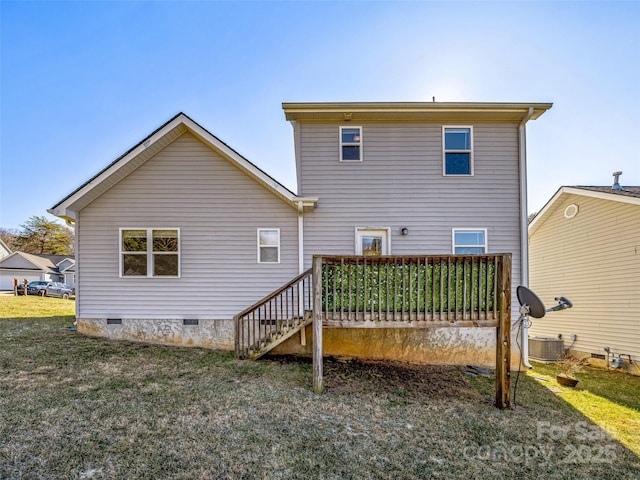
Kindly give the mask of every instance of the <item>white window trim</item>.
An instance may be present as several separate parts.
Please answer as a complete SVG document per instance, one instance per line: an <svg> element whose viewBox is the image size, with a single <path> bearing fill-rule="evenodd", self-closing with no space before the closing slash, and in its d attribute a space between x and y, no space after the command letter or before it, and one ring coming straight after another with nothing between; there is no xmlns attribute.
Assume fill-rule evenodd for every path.
<svg viewBox="0 0 640 480"><path fill-rule="evenodd" d="M382 255L391 255L391 231L390 227L356 227L355 230L354 240L355 246L355 255L362 255L362 243L361 239L363 234L372 233L383 233L385 237L383 244L383 251Z"/></svg>
<svg viewBox="0 0 640 480"><path fill-rule="evenodd" d="M474 176L474 137L473 126L469 125L442 125L442 168L443 176L456 177L467 177ZM462 129L467 127L470 131L470 150L446 150L445 133L447 129ZM446 153L469 153L470 169L470 174L446 174Z"/></svg>
<svg viewBox="0 0 640 480"><path fill-rule="evenodd" d="M257 229L257 264L269 264L273 265L281 263L281 245L280 228L274 228L262 227ZM276 231L278 239L277 248L277 262L265 262L261 261L260 251L261 247L274 247L274 245L261 245L260 240L260 231Z"/></svg>
<svg viewBox="0 0 640 480"><path fill-rule="evenodd" d="M487 254L489 250L488 243L488 235L487 228L452 228L452 254L456 254L456 247L484 247L484 254ZM484 232L484 245L457 245L455 242L455 236L456 232L477 232L479 231Z"/></svg>
<svg viewBox="0 0 640 480"><path fill-rule="evenodd" d="M339 126L339 154L340 162L348 163L352 163L363 162L363 127L354 125L345 125L343 126ZM343 160L343 146L359 146L360 150L360 156L359 160ZM360 141L356 143L357 142L342 142L342 131L345 129L355 129L357 128L360 132Z"/></svg>
<svg viewBox="0 0 640 480"><path fill-rule="evenodd" d="M174 227L119 227L119 277L128 279L133 278L181 278L181 235L180 228ZM178 252L164 252L167 254L178 254L178 275L153 275L153 238L153 230L173 230L177 231L178 239ZM123 253L133 253L131 252L124 252L122 249L122 235L125 230L147 230L147 249L146 253L147 257L147 275L123 275ZM158 254L163 252L154 252Z"/></svg>

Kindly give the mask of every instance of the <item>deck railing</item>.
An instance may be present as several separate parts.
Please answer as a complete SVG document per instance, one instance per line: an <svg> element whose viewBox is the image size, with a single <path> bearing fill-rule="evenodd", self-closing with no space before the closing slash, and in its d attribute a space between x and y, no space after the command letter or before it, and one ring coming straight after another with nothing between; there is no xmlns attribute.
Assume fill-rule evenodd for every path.
<svg viewBox="0 0 640 480"><path fill-rule="evenodd" d="M497 288L498 272L501 267L503 255L447 255L443 256L392 256L374 257L352 256L321 256L322 317L324 326L362 326L357 322L367 322L369 327L401 327L452 326L495 326L498 316Z"/></svg>
<svg viewBox="0 0 640 480"><path fill-rule="evenodd" d="M237 358L245 358L252 356L253 352L262 347L276 334L280 335L294 328L302 323L305 317L305 311L310 317L312 309L312 293L311 268L234 317L235 331L235 350Z"/></svg>
<svg viewBox="0 0 640 480"><path fill-rule="evenodd" d="M312 268L234 317L236 356L240 358L257 358L277 336L281 341L298 330L304 335L304 325L313 320L314 389L319 392L323 390L322 369L322 327L385 328L466 327L497 327L496 360L496 405L500 408L509 407L509 395L511 275L511 254L483 255L393 256L374 257L352 256L314 256Z"/></svg>
<svg viewBox="0 0 640 480"><path fill-rule="evenodd" d="M477 255L357 257L353 256L314 256L312 268L313 282L313 357L314 391L323 392L322 358L323 354L323 326L358 328L437 327L460 327L471 326L496 328L496 407L508 408L510 404L510 389L509 370L510 364L511 254L495 254L491 255Z"/></svg>

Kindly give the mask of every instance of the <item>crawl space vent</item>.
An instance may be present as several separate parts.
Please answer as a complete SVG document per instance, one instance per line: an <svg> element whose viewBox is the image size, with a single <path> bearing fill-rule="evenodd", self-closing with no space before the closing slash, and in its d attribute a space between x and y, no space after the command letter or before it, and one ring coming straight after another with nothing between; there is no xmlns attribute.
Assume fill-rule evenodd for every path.
<svg viewBox="0 0 640 480"><path fill-rule="evenodd" d="M533 360L544 362L555 362L564 354L564 341L561 339L545 337L528 338L529 344L529 357Z"/></svg>

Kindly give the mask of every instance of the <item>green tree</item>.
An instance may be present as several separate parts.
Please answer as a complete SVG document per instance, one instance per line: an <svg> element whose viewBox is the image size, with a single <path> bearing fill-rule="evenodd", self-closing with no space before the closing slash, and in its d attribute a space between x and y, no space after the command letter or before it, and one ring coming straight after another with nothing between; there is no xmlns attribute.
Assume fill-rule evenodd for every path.
<svg viewBox="0 0 640 480"><path fill-rule="evenodd" d="M43 216L32 216L25 224L20 225L21 229L18 233L15 243L16 248L22 252L36 254L51 254L68 255L73 253L73 249L74 239L72 230L55 222L50 220Z"/></svg>

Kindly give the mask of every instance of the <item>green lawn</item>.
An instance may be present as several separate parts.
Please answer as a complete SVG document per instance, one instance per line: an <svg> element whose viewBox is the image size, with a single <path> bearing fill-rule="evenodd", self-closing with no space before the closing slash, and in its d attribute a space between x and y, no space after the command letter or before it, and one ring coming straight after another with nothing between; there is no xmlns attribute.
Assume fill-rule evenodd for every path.
<svg viewBox="0 0 640 480"><path fill-rule="evenodd" d="M587 367L575 376L580 380L576 388L568 388L559 386L554 380L557 372L553 364L546 365L533 362L534 368L530 373L534 379L544 385L552 385L559 396L569 405L580 412L627 447L640 456L640 377L623 373L614 369L607 370Z"/></svg>
<svg viewBox="0 0 640 480"><path fill-rule="evenodd" d="M597 408L602 399L628 409L629 415L638 415L637 399L625 385L637 385L638 377L610 376L593 383L583 374L578 392L554 393L546 387L558 386L523 374L519 380L516 409L503 411L494 408L494 379L465 375L460 367L430 367L391 363L366 363L325 360L326 394L312 393L312 368L308 362L282 358L252 362L235 360L230 352L158 346L90 338L64 328L73 324L73 301L35 297L0 297L0 478L95 479L205 479L216 478L241 479L414 479L443 478L640 479L640 458L615 437L606 433L567 399L590 391L589 401ZM612 395L604 381L611 378L620 393ZM543 378L543 367L534 374Z"/></svg>

